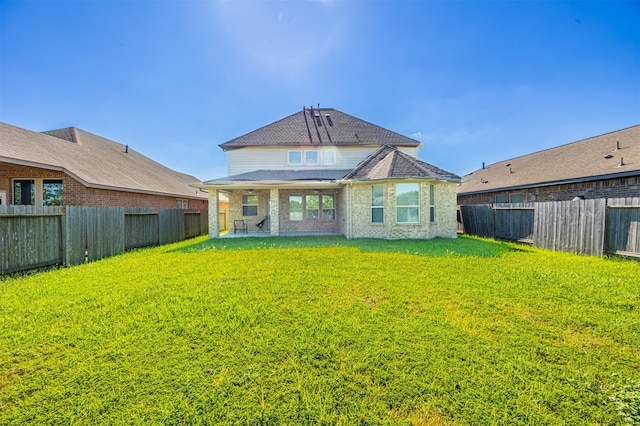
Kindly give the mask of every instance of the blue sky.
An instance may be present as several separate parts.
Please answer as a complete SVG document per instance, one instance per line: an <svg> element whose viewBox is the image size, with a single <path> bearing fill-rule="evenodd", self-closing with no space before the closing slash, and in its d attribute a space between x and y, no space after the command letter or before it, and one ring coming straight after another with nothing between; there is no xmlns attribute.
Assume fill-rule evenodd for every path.
<svg viewBox="0 0 640 426"><path fill-rule="evenodd" d="M37 131L74 126L124 144L168 166L204 180L226 176L226 155L217 145L310 106L332 107L425 143L418 157L461 176L490 163L640 124L640 2L636 1L301 1L147 1L143 0L83 1L0 1L0 121Z"/></svg>

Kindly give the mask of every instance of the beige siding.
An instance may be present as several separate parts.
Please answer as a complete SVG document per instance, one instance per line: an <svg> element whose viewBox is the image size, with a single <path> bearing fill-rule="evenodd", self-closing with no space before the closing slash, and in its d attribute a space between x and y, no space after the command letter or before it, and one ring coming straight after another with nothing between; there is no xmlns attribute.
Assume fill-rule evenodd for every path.
<svg viewBox="0 0 640 426"><path fill-rule="evenodd" d="M381 147L379 146L333 147L303 147L294 146L290 147L248 147L227 152L228 164L228 175L231 176L258 170L299 170L308 168L323 169L353 169L368 156ZM336 164L330 165L316 165L312 166L298 165L288 165L288 152L292 150L315 150L319 151L334 149L335 150ZM411 147L401 147L399 150L415 157L417 154L417 148Z"/></svg>

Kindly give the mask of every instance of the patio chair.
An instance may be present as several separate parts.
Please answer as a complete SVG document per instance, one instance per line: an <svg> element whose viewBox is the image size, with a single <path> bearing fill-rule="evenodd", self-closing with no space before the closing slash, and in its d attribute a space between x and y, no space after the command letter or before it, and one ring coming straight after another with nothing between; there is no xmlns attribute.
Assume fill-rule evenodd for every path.
<svg viewBox="0 0 640 426"><path fill-rule="evenodd" d="M236 234L239 230L239 232L247 234L248 232L248 228L246 222L243 220L234 220L234 234Z"/></svg>
<svg viewBox="0 0 640 426"><path fill-rule="evenodd" d="M267 218L266 216L265 218L256 224L258 231L263 232L265 232L265 230L264 228L266 224Z"/></svg>

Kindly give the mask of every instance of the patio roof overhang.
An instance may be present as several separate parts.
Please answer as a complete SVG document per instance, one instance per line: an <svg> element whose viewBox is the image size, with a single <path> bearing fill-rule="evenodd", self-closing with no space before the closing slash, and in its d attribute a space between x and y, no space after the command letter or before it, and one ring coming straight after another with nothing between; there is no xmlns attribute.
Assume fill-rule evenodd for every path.
<svg viewBox="0 0 640 426"><path fill-rule="evenodd" d="M191 186L207 190L214 189L229 192L235 190L244 190L253 189L251 190L278 188L284 189L313 188L339 188L345 185L343 183L336 181L309 180L307 181L243 181L223 182L195 184Z"/></svg>

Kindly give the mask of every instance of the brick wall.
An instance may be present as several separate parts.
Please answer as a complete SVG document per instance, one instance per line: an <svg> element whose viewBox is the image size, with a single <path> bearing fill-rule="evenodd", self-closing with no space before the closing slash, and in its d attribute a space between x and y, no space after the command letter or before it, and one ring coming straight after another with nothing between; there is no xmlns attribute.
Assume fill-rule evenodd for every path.
<svg viewBox="0 0 640 426"><path fill-rule="evenodd" d="M523 194L523 202L567 201L579 197L586 199L640 197L640 177L629 177L625 178L612 179L589 182L582 182L569 184L548 186L521 190L505 191L499 191L488 193L469 195L458 195L458 205L481 204L491 204L496 202L496 196L501 195L507 195L509 201L512 194Z"/></svg>
<svg viewBox="0 0 640 426"><path fill-rule="evenodd" d="M111 190L88 188L72 177L63 172L5 163L0 163L0 190L7 190L7 202L11 203L13 199L13 190L12 179L61 179L63 183L63 205L77 205L101 207L139 207L162 208L176 208L176 200L184 198ZM208 205L207 199L189 199L189 209L206 209Z"/></svg>
<svg viewBox="0 0 640 426"><path fill-rule="evenodd" d="M453 238L457 236L456 207L456 185L452 183L439 182L434 184L435 190L435 222L430 222L430 182L420 182L420 214L419 223L399 224L396 220L395 182L386 182L384 186L384 223L371 223L371 198L372 184L356 184L351 187L353 229L352 230L352 238L376 238L393 239L422 238L427 239L437 237Z"/></svg>

